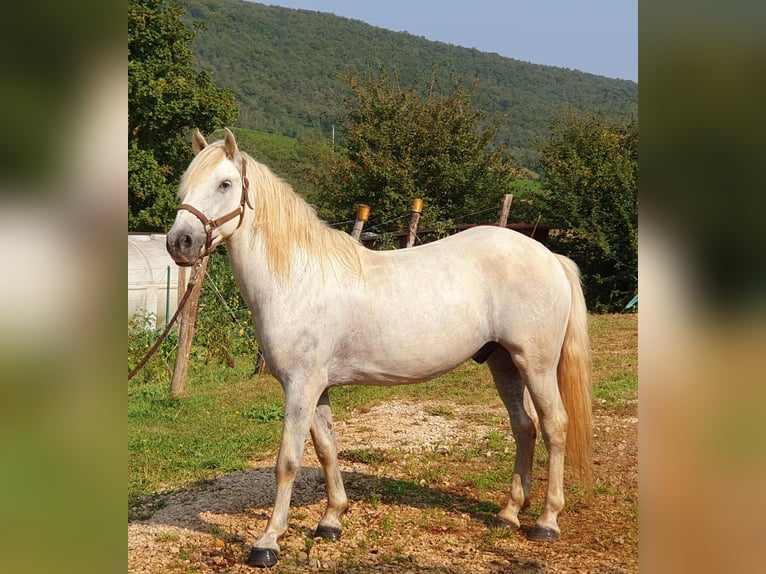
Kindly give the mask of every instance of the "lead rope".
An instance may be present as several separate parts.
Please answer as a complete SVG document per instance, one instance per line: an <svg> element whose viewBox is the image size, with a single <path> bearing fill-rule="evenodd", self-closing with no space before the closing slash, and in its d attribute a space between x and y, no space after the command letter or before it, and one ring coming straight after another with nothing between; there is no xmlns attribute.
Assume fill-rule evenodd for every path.
<svg viewBox="0 0 766 574"><path fill-rule="evenodd" d="M179 314L186 303L196 283L190 281L184 294L174 314L162 333L143 359L139 363L128 375L128 381L130 381L145 365L157 350L160 345L167 336L171 328L177 319ZM199 276L196 281L203 280Z"/></svg>

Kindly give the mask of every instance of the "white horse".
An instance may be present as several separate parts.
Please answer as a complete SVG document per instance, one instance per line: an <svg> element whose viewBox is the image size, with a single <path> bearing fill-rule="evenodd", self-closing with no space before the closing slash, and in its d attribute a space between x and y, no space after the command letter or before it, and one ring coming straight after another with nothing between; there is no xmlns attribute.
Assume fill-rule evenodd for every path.
<svg viewBox="0 0 766 574"><path fill-rule="evenodd" d="M281 444L276 463L277 493L273 512L263 535L255 542L247 561L252 566L269 567L278 561L278 540L287 530L291 493L309 431L326 479L328 505L315 534L334 541L341 535L341 517L348 505L337 458L328 388L348 384L388 385L420 382L450 371L469 358L487 362L501 398L508 411L517 448L509 500L498 516L498 523L519 529L518 511L528 504L536 430L523 405L526 388L535 408L549 456L548 485L545 507L528 537L534 540L556 540L561 533L556 518L564 507L563 479L565 450L579 475L588 475L591 431L589 342L586 310L576 264L523 235L500 227L481 226L424 246L394 251L371 251L344 233L324 225L305 201L267 168L239 150L233 134L227 129L223 140L208 144L198 130L192 138L196 155L180 182L181 205L167 239L167 249L178 265L191 265L224 241L236 281L252 313L255 330L267 364L284 389L286 401Z"/></svg>

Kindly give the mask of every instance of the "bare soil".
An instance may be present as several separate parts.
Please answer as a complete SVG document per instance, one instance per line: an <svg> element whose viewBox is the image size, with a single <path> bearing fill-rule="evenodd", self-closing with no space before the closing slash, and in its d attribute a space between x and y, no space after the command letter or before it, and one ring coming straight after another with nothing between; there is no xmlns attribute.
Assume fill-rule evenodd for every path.
<svg viewBox="0 0 766 574"><path fill-rule="evenodd" d="M557 543L530 542L524 536L541 508L546 484L544 450L539 451L533 482L533 504L522 515L522 532L493 527L491 517L506 502L508 484L500 491L491 480L485 488L474 479L478 475L490 477L497 467L509 468L513 445L506 413L498 404L484 407L398 401L371 408L335 425L347 492L351 502L340 541L333 543L311 537L325 506L323 475L309 443L294 490L289 531L281 541L282 552L275 572L332 572L555 573L562 572L619 573L638 572L638 420L635 400L617 406L595 403L594 456L595 485L591 493L567 487L567 507L558 520L563 534ZM165 495L158 507L144 513L145 519L128 524L128 571L135 574L253 572L244 562L250 547L264 529L276 494L272 459L255 461L251 469L232 473L190 489ZM507 433L505 450L490 440L490 433Z"/></svg>

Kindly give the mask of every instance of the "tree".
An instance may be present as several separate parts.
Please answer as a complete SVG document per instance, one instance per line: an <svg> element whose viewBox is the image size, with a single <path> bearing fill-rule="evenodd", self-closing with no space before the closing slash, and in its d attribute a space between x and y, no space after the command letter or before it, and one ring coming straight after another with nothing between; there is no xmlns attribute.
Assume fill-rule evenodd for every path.
<svg viewBox="0 0 766 574"><path fill-rule="evenodd" d="M369 71L363 81L350 72L345 77L354 95L345 101L346 115L340 136L341 144L327 151L324 168L314 180L320 202L334 209L321 214L327 219L349 219L360 202L371 205L371 222L389 222L409 212L412 198L423 198L427 206L420 224L427 225L440 221L458 219L490 208L494 219L502 197L511 181L520 172L503 148L490 148L500 122L485 122L484 111L472 107L479 80L467 92L457 80L451 93L440 93L434 75L423 93L414 85L408 89L402 88L397 72L392 76L381 69L376 74Z"/></svg>
<svg viewBox="0 0 766 574"><path fill-rule="evenodd" d="M230 125L236 120L237 112L234 96L230 91L214 87L207 71L195 71L189 45L196 34L183 21L185 10L177 0L128 0L128 29L129 123L128 146L129 174L129 230L165 230L172 220L175 207L174 188L192 156L188 135L190 129L196 127L207 133L223 125Z"/></svg>
<svg viewBox="0 0 766 574"><path fill-rule="evenodd" d="M597 311L619 311L635 293L637 277L637 212L638 124L633 118L625 122L611 122L596 114L577 115L568 111L553 125L550 138L541 149L542 191L538 199L539 208L546 220L560 229L551 239L551 247L575 259L583 274L587 301L590 308Z"/></svg>

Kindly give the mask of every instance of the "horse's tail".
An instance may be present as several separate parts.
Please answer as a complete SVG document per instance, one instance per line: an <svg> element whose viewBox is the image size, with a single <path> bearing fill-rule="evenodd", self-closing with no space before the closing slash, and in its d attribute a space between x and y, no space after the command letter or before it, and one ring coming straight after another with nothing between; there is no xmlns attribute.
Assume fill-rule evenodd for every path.
<svg viewBox="0 0 766 574"><path fill-rule="evenodd" d="M591 388L591 353L587 322L587 311L578 267L573 261L561 255L557 255L570 284L572 296L572 304L557 371L559 388L569 421L566 445L567 459L582 484L591 485L591 453L592 431Z"/></svg>

